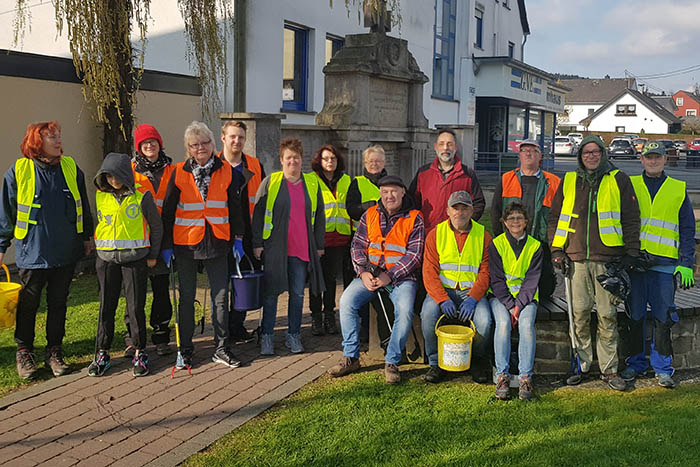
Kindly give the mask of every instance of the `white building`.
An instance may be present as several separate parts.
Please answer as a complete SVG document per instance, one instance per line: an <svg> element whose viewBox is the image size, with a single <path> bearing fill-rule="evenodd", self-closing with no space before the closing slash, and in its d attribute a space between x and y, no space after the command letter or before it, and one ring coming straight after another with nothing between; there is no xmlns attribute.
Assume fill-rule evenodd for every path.
<svg viewBox="0 0 700 467"><path fill-rule="evenodd" d="M565 111L559 117L558 125L561 130L582 131L586 128L579 122L595 112L625 89L637 89L636 79L632 78L611 78L607 76L603 78L589 78L561 79L562 84L571 90L566 97Z"/></svg>

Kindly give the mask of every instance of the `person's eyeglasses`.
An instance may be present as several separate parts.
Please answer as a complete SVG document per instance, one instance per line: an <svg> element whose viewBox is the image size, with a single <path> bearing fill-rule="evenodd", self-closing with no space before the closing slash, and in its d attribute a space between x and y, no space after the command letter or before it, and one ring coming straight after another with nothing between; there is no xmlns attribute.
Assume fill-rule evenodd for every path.
<svg viewBox="0 0 700 467"><path fill-rule="evenodd" d="M504 220L507 222L520 222L525 221L525 217L521 215L519 216L510 216Z"/></svg>
<svg viewBox="0 0 700 467"><path fill-rule="evenodd" d="M211 142L211 140L209 140L204 142L192 143L188 144L188 148L193 149L204 148L208 146Z"/></svg>
<svg viewBox="0 0 700 467"><path fill-rule="evenodd" d="M587 157L594 156L592 157L597 157L601 156L602 152L603 151L597 150L593 150L595 151L586 151L582 152L582 156Z"/></svg>
<svg viewBox="0 0 700 467"><path fill-rule="evenodd" d="M539 150L535 149L521 149L520 151L521 153L530 154L539 154L540 152Z"/></svg>
<svg viewBox="0 0 700 467"><path fill-rule="evenodd" d="M333 162L337 161L337 158L335 157L326 157L322 158L322 161L327 162Z"/></svg>

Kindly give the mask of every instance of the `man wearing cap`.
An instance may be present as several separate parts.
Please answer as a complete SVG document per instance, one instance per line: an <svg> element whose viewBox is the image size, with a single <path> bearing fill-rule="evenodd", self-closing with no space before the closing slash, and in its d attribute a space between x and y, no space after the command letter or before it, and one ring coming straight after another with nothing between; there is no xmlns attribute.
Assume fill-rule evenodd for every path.
<svg viewBox="0 0 700 467"><path fill-rule="evenodd" d="M441 129L438 135L437 141L434 146L436 157L432 163L425 165L419 169L410 186L408 192L413 198L416 208L420 210L424 218L426 232L430 232L435 226L447 218L446 211L448 198L454 191L465 191L469 193L473 201L474 219L478 220L484 212L485 206L485 199L480 185L473 169L462 163L456 152L456 144L455 133L449 129Z"/></svg>
<svg viewBox="0 0 700 467"><path fill-rule="evenodd" d="M535 140L528 139L523 141L519 147L519 155L520 167L503 174L494 194L491 211L491 221L494 237L504 233L504 227L499 221L508 205L516 200L526 207L528 217L531 221L527 225L527 233L543 244L547 244L547 224L550 210L555 193L560 183L560 178L553 174L540 169L542 155L539 143ZM549 248L544 248L543 265L539 285L539 299L545 299L550 297L554 291L556 284L556 278L552 266Z"/></svg>
<svg viewBox="0 0 700 467"><path fill-rule="evenodd" d="M672 378L674 371L672 364L671 327L679 320L674 301L676 278L684 289L694 285L693 269L695 248L695 219L693 209L686 191L686 183L667 176L663 170L667 159L664 146L656 141L650 141L645 146L640 158L644 170L642 175L630 177L638 199L641 216L641 249L649 255L652 266L645 272L630 271L631 290L628 300L631 322L631 354L626 360L627 367L620 373L623 379L631 381L653 368L660 386L673 389L678 385ZM645 357L647 303L654 320L649 360Z"/></svg>
<svg viewBox="0 0 700 467"><path fill-rule="evenodd" d="M590 314L595 304L598 319L596 348L601 377L613 390L625 390L626 384L618 375L618 346L617 313L613 295L602 287L596 278L606 272L606 263L619 258L627 268L636 262L640 246L639 236L640 230L639 208L633 186L628 176L614 167L608 161L604 142L596 135L585 137L580 146L578 154L578 170L567 173L555 194L549 218L548 231L554 265L571 278L572 292L572 307L575 331L574 335L581 360L582 374L573 374L566 380L569 385L579 384L590 370L593 356L590 329Z"/></svg>
<svg viewBox="0 0 700 467"><path fill-rule="evenodd" d="M360 348L359 332L360 328L359 310L373 299L380 290L387 292L394 306L395 317L385 359L385 378L387 383L396 384L401 381L398 368L413 321L413 309L417 286L417 273L420 267L425 235L423 218L419 211L412 209L410 200L405 196L406 190L402 180L396 176L386 176L378 181L380 199L378 204L369 208L362 216L351 244L351 256L357 276L344 291L340 300L340 320L343 339L344 356L338 364L329 370L330 376L337 377L356 371L360 368L359 356Z"/></svg>
<svg viewBox="0 0 700 467"><path fill-rule="evenodd" d="M476 330L473 345L472 372L475 382L484 383L488 380L488 371L490 367L488 360L489 339L493 322L489 306L485 296L489 286L489 271L488 246L492 239L483 226L471 219L474 211L472 197L465 191L458 191L451 194L447 203L446 214L448 218L427 234L423 267L423 280L428 295L423 303L421 313L422 329L430 367L424 378L426 382L435 383L441 381L443 374L438 365L437 338L435 332L436 323L441 315L465 322L472 321Z"/></svg>

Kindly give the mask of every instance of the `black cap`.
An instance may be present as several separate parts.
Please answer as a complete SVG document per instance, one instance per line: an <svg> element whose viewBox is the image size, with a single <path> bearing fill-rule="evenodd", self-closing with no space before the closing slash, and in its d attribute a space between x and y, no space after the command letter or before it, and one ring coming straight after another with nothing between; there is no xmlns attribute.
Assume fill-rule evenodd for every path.
<svg viewBox="0 0 700 467"><path fill-rule="evenodd" d="M387 175L378 180L378 187L387 186L398 186L406 189L404 184L400 177L392 175Z"/></svg>

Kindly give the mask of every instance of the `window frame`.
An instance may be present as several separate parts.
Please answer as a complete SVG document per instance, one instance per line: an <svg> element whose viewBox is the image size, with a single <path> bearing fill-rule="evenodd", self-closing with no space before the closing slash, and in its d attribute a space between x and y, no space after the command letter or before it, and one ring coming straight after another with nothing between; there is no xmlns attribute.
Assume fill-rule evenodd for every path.
<svg viewBox="0 0 700 467"><path fill-rule="evenodd" d="M676 105L679 106L683 106L684 104L684 98L682 97L677 97L676 100Z"/></svg>
<svg viewBox="0 0 700 467"><path fill-rule="evenodd" d="M510 59L515 58L515 45L514 43L509 41L508 44L508 53Z"/></svg>
<svg viewBox="0 0 700 467"><path fill-rule="evenodd" d="M697 109L686 109L686 116L697 116Z"/></svg>
<svg viewBox="0 0 700 467"><path fill-rule="evenodd" d="M324 45L331 41L331 57L327 58L326 65L334 55L344 47L344 38L331 34L326 34L326 38L324 44ZM336 48L335 52L332 51Z"/></svg>
<svg viewBox="0 0 700 467"><path fill-rule="evenodd" d="M457 0L435 0L434 7L435 18L434 25L433 50L433 70L432 97L437 98L450 100L454 99L455 54L456 40L456 32ZM440 30L438 33L438 3L443 7L439 10L443 13L440 19ZM445 70L447 77L443 79L443 62L446 61L447 65ZM447 47L447 54L443 53L445 46Z"/></svg>
<svg viewBox="0 0 700 467"><path fill-rule="evenodd" d="M483 27L484 11L476 7L474 15L476 23L475 28L475 36L474 47L479 48L477 49L483 50Z"/></svg>
<svg viewBox="0 0 700 467"><path fill-rule="evenodd" d="M616 104L615 115L618 116L636 116L636 104Z"/></svg>
<svg viewBox="0 0 700 467"><path fill-rule="evenodd" d="M308 80L308 75L309 65L308 61L309 53L309 29L295 24L285 22L283 26L285 30L290 30L295 33L295 54L294 58L295 62L294 67L296 74L296 53L298 49L301 53L300 78L301 83L300 90L301 97L291 100L285 100L282 97L282 111L299 111L303 112L307 110ZM301 37L301 46L297 47L296 42ZM284 56L284 41L283 43L283 58ZM284 75L283 77L283 90L284 88Z"/></svg>
<svg viewBox="0 0 700 467"><path fill-rule="evenodd" d="M618 133L624 133L625 131L625 126L615 126L615 132Z"/></svg>

